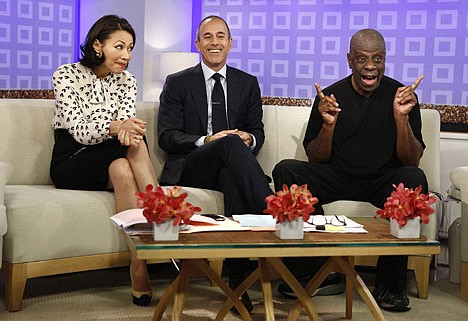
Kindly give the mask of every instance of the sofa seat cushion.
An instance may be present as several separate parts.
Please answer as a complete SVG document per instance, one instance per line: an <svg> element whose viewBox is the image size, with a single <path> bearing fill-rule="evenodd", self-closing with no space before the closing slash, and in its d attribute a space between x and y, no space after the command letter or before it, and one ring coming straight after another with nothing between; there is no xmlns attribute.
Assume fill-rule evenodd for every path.
<svg viewBox="0 0 468 321"><path fill-rule="evenodd" d="M458 167L454 169L453 169L450 174L451 186L448 191L447 191L450 196L458 200L461 200L461 193L460 189L463 176L461 173L464 172L466 173L468 171L468 167Z"/></svg>
<svg viewBox="0 0 468 321"><path fill-rule="evenodd" d="M9 228L5 236L5 242L10 245L5 248L3 260L12 263L19 263L60 258L126 251L127 247L125 240L120 235L117 229L108 218L114 214L114 196L113 192L56 189L53 185L7 185L5 191L5 205L7 209L6 214ZM223 201L221 192L191 188L182 188L189 193L187 200L193 204L201 207L204 213L223 213Z"/></svg>

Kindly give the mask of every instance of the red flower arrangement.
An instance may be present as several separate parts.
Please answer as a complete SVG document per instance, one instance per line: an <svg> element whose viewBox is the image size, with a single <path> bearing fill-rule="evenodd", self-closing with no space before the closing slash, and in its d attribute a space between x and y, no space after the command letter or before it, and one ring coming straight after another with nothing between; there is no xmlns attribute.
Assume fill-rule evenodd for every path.
<svg viewBox="0 0 468 321"><path fill-rule="evenodd" d="M409 219L413 219L420 216L421 223L427 224L429 221L429 215L434 213L436 211L430 206L436 202L436 197L421 193L422 187L421 185L414 190L411 188L406 188L402 182L398 186L392 185L395 189L387 199L383 209L378 209L374 218L376 219L378 215L382 218L396 219L400 226L404 226Z"/></svg>
<svg viewBox="0 0 468 321"><path fill-rule="evenodd" d="M314 204L318 203L318 198L312 196L311 192L307 188L307 183L299 187L294 183L289 189L285 183L283 189L279 191L274 195L270 195L265 198L268 207L262 212L271 214L277 221L279 224L285 220L292 221L302 216L304 221L308 221L311 213L315 212Z"/></svg>
<svg viewBox="0 0 468 321"><path fill-rule="evenodd" d="M143 214L149 223L153 222L159 224L168 220L173 219L173 225L175 226L181 223L188 223L194 212L199 212L202 208L194 206L190 203L185 201L185 198L189 195L186 193L180 193L181 187L175 186L171 189L167 188L166 193L159 185L153 192L153 185L150 184L146 186L146 193L140 192L136 192L137 200L137 208L143 208Z"/></svg>

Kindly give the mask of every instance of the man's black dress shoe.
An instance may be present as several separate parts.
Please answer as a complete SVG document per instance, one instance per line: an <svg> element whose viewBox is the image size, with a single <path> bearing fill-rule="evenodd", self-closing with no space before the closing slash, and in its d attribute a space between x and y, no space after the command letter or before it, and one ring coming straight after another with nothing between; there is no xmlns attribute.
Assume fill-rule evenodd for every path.
<svg viewBox="0 0 468 321"><path fill-rule="evenodd" d="M250 314L253 310L253 306L249 296L247 292L244 292L241 297L240 299L242 303ZM235 290L240 284L244 279L240 278L234 278L230 277L229 280L229 287L233 290ZM240 314L235 306L233 306L230 311L236 315L240 315Z"/></svg>

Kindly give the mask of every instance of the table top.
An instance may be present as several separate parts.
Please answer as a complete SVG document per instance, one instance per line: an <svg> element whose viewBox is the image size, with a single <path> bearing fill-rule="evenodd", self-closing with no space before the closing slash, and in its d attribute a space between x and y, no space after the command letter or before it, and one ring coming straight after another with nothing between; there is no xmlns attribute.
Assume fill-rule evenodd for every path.
<svg viewBox="0 0 468 321"><path fill-rule="evenodd" d="M389 225L386 220L367 218L351 218L359 223L363 224L368 233L364 234L339 233L324 233L308 232L304 233L304 239L298 240L282 240L276 237L274 232L248 231L209 232L186 234L179 234L179 241L154 241L152 235L139 235L127 236L128 243L132 250L137 252L137 257L141 259L156 259L177 258L181 259L200 258L269 257L320 256L351 256L374 255L401 255L438 254L440 250L439 241L429 240L424 236L416 239L399 239L389 234Z"/></svg>

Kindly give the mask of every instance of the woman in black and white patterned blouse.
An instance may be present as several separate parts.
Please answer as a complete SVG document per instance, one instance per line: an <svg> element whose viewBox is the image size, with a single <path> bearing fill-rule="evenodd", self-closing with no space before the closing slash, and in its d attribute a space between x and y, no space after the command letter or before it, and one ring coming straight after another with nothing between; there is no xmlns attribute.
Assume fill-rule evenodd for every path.
<svg viewBox="0 0 468 321"><path fill-rule="evenodd" d="M157 178L151 162L144 137L146 130L146 125L144 121L135 117L136 113L135 107L137 90L135 77L126 70L131 57L135 41L135 32L127 20L114 15L107 15L96 21L89 31L85 42L81 47L82 57L78 63L64 65L59 67L53 76L53 82L55 98L55 113L52 123L55 130L55 140L50 171L51 179L57 188L88 190L115 190L115 211L119 212L136 206L136 191L144 191L147 184L157 185ZM149 305L152 295L146 262L132 257L130 271L132 278L132 288L133 302L138 305Z"/></svg>

